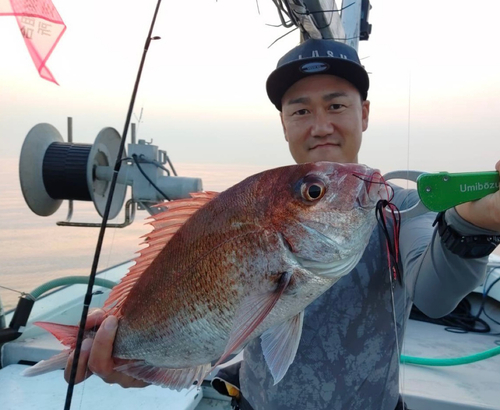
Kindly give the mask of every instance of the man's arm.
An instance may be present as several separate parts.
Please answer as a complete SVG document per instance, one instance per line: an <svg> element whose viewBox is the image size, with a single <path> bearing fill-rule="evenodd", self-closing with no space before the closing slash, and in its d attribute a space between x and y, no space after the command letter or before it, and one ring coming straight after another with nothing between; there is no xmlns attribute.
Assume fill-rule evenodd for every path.
<svg viewBox="0 0 500 410"><path fill-rule="evenodd" d="M432 228L436 213L429 213L424 215L404 221L401 228L400 244L401 256L408 289L412 294L415 305L427 315L431 317L440 317L450 313L464 297L483 282L488 260L487 256L474 259L465 259L453 253L444 246L436 227ZM479 200L459 205L453 209L447 210L445 214L446 222L463 235L498 235L500 230L500 191ZM409 207L418 201L417 193L413 191L402 201L403 191L396 191L396 202L400 203L402 209ZM496 170L500 172L500 160L496 165Z"/></svg>
<svg viewBox="0 0 500 410"><path fill-rule="evenodd" d="M436 227L431 232L430 242L418 258L416 252L406 249L402 249L402 253L411 255L405 262L405 270L410 280L414 279L413 301L420 310L430 317L441 317L451 312L464 297L482 283L484 279L488 260L488 256L472 259L465 259L453 253L444 246ZM462 219L454 208L445 212L446 222L463 235L484 235L492 232L473 225ZM432 214L432 218L426 218L427 223L432 223L436 214ZM402 248L407 246L408 239L404 239L401 244ZM423 227L410 227L415 232Z"/></svg>

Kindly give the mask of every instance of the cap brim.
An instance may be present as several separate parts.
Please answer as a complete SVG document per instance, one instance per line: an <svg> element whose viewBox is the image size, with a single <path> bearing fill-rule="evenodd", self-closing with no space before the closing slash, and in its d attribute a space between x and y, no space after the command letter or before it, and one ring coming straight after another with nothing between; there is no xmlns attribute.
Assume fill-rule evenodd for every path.
<svg viewBox="0 0 500 410"><path fill-rule="evenodd" d="M287 90L298 81L306 77L313 75L321 75L325 74L338 76L352 83L358 90L363 100L367 99L367 94L369 86L369 79L366 70L361 66L349 60L340 58L326 58L317 57L313 58L297 60L284 65L276 69L267 79L266 86L268 96L277 109L281 111L282 107L282 99ZM301 67L308 62L321 62L328 66L326 69L314 73L301 71Z"/></svg>

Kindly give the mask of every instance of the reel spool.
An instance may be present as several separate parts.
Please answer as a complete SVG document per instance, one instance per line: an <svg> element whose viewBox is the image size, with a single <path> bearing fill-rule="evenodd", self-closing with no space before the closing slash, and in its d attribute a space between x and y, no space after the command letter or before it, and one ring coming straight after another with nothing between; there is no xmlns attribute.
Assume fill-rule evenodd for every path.
<svg viewBox="0 0 500 410"><path fill-rule="evenodd" d="M61 205L63 200L71 200L92 201L99 215L103 216L110 187L110 181L96 179L94 169L99 166L114 166L119 149L121 137L115 129L110 127L105 128L97 135L94 144L81 144L65 142L56 128L49 124L43 123L35 126L28 132L22 147L19 165L19 173L22 192L25 200L31 210L36 214L42 216L49 216L56 212ZM110 210L109 218L113 219L119 214L124 202L127 188L127 184L117 183Z"/></svg>

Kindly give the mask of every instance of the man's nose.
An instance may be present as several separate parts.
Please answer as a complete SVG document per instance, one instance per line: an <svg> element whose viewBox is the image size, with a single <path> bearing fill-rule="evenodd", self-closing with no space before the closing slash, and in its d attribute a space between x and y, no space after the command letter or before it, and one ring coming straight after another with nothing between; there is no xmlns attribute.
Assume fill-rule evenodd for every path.
<svg viewBox="0 0 500 410"><path fill-rule="evenodd" d="M324 137L333 134L334 130L334 126L331 120L326 112L322 110L316 112L314 118L314 123L312 129L312 136L317 137Z"/></svg>

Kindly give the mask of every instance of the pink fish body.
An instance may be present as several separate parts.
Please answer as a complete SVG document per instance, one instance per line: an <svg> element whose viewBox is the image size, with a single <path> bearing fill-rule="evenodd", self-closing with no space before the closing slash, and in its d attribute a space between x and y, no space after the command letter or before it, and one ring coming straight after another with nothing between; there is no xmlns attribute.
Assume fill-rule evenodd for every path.
<svg viewBox="0 0 500 410"><path fill-rule="evenodd" d="M168 210L154 217L153 230L146 239L149 247L143 250L128 274L113 290L105 304L106 312L120 318L113 355L118 363L117 370L146 381L179 390L203 379L216 364L220 363L255 337L261 336L263 352L276 384L283 377L294 358L300 340L304 309L343 276L352 270L362 256L376 222L375 206L379 199L386 199L386 189L377 171L362 165L319 162L272 169L250 177L218 195L214 193L194 193L192 199L173 201L166 204ZM41 325L73 349L76 329L43 322ZM51 371L50 362L61 364L61 358L39 365ZM24 373L38 374L37 365Z"/></svg>

